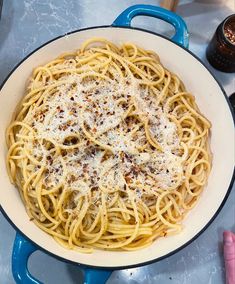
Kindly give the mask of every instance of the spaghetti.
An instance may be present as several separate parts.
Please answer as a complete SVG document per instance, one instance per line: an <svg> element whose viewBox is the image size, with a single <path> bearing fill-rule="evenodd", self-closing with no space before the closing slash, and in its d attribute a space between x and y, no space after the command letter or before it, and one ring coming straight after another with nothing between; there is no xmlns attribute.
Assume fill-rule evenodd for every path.
<svg viewBox="0 0 235 284"><path fill-rule="evenodd" d="M119 47L104 39L93 38L84 43L78 51L64 54L43 66L36 68L33 73L25 95L17 107L12 121L6 132L8 149L7 166L11 181L18 187L30 219L43 230L51 235L64 247L90 253L95 248L113 250L134 250L146 247L158 238L180 232L184 216L196 203L207 181L211 165L211 159L208 140L210 123L200 112L192 95L188 93L178 77L163 67L157 54L140 48L130 42Z"/></svg>

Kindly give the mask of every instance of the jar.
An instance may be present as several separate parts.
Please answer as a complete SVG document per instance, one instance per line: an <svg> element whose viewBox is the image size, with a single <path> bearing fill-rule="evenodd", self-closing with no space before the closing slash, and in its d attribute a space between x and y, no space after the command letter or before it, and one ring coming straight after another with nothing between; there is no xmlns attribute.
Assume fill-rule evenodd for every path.
<svg viewBox="0 0 235 284"><path fill-rule="evenodd" d="M226 72L235 72L235 13L226 18L217 28L206 50L206 56L210 64L215 68L221 71Z"/></svg>

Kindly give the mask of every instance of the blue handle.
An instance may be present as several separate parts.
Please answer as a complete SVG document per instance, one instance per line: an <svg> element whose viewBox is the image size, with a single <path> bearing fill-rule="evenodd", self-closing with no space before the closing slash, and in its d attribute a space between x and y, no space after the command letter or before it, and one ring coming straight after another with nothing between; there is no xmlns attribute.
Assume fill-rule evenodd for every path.
<svg viewBox="0 0 235 284"><path fill-rule="evenodd" d="M36 246L24 238L18 233L17 232L15 239L13 248L12 261L12 268L13 276L17 284L42 284L42 283L34 278L29 272L27 266L28 260L31 254L37 250Z"/></svg>
<svg viewBox="0 0 235 284"><path fill-rule="evenodd" d="M29 241L24 238L21 234L17 233L15 239L13 248L12 259L12 268L13 276L17 284L43 284L43 283L34 278L29 272L27 266L28 260L31 254L39 249L33 244ZM78 267L83 269L85 275L84 284L104 284L110 276L112 272L111 270L99 270L82 267Z"/></svg>
<svg viewBox="0 0 235 284"><path fill-rule="evenodd" d="M85 275L84 284L105 284L108 279L110 276L112 272L111 270L98 270L87 268L83 268Z"/></svg>
<svg viewBox="0 0 235 284"><path fill-rule="evenodd" d="M128 8L119 15L113 23L112 26L126 27L130 27L131 21L134 17L139 16L137 15L149 16L161 19L169 23L174 26L175 30L175 34L172 38L172 41L181 45L187 48L189 43L187 26L182 18L176 14L160 7L149 5L145 5L139 4L141 5L135 5Z"/></svg>

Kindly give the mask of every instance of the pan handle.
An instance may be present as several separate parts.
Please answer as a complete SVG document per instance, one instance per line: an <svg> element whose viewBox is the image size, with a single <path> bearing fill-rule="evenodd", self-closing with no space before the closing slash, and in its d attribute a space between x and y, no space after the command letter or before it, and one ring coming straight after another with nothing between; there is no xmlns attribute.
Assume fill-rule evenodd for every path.
<svg viewBox="0 0 235 284"><path fill-rule="evenodd" d="M165 21L174 26L175 30L175 34L171 39L172 41L185 47L188 48L189 40L189 36L188 32L187 27L183 19L178 15L172 12L157 6L150 5L146 5L138 4L139 5L134 5L128 8L121 13L116 19L113 23L112 26L124 27L129 27L131 26L131 22L133 18L140 15L154 17Z"/></svg>
<svg viewBox="0 0 235 284"><path fill-rule="evenodd" d="M39 281L34 278L30 273L27 266L30 255L37 250L36 246L27 240L21 235L17 232L16 235L13 247L12 260L12 271L14 279L15 280L17 284L41 284L43 283Z"/></svg>
<svg viewBox="0 0 235 284"><path fill-rule="evenodd" d="M85 275L84 280L84 284L105 284L108 279L110 276L112 272L112 270L100 270L89 268L83 268L84 273Z"/></svg>
<svg viewBox="0 0 235 284"><path fill-rule="evenodd" d="M13 249L12 258L12 271L14 279L17 284L44 284L33 277L28 270L27 263L28 265L28 260L31 254L39 248L18 233L16 233ZM93 269L84 267L80 267L84 272L84 284L104 284L110 276L112 272L111 270L103 270Z"/></svg>

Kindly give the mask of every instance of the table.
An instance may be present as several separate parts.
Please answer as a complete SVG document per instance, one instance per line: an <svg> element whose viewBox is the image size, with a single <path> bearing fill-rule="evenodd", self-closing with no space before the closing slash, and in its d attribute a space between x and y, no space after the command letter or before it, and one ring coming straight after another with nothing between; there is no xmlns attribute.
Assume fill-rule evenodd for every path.
<svg viewBox="0 0 235 284"><path fill-rule="evenodd" d="M16 64L28 54L43 43L57 36L82 27L110 24L120 12L129 6L141 2L134 0L121 1L115 0L111 1L105 0L77 0L24 0L20 1L16 0L9 1L5 0L3 4L2 17L0 24L0 84ZM235 231L234 211L235 207L235 189L234 187L224 207L215 220L201 236L188 246L176 254L157 263L144 267L114 272L108 281L109 284L113 283L147 284L153 283L176 284L187 284L210 283L217 284L224 283L224 269L222 253L222 232L226 229ZM222 84L228 95L235 91L235 79L233 75L222 73L210 67L205 58L205 49L216 27L228 15L234 13L234 0L224 1L212 0L199 1L180 1L177 11L186 21L190 34L190 50L200 57L211 70ZM41 252L37 252L30 258L29 268L33 275L47 284L55 283L60 284L64 283L69 284L82 283L82 273L76 266L64 263ZM11 259L12 247L15 235L15 231L0 214L0 283L7 284L14 283L11 272ZM170 35L172 31L167 24L162 24L156 19L140 17L133 21L133 25L165 34ZM160 1L146 0L142 3L157 5Z"/></svg>

